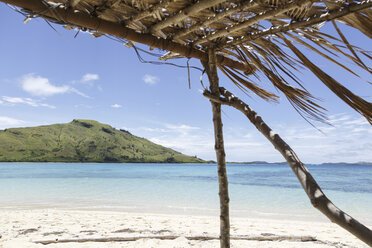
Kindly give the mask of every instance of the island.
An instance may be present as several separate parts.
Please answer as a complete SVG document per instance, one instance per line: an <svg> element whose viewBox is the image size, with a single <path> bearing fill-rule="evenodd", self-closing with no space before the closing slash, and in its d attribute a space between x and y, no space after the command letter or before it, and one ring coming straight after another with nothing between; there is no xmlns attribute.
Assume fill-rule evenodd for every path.
<svg viewBox="0 0 372 248"><path fill-rule="evenodd" d="M0 131L0 162L93 162L116 163L204 163L205 161L195 156L188 156L169 148L154 143L144 138L138 137L126 130L113 128L109 125L100 123L93 120L74 119L71 123L57 124L34 127L16 128L11 128Z"/></svg>

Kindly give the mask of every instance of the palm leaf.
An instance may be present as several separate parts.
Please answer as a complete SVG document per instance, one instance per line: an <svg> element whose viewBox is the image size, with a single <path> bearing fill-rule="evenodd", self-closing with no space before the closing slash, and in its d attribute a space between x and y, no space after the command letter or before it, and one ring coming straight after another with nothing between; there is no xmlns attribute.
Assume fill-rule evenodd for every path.
<svg viewBox="0 0 372 248"><path fill-rule="evenodd" d="M325 119L324 110L326 110L315 102L316 98L311 95L308 91L297 88L291 85L280 75L276 74L274 68L265 65L265 63L260 60L257 55L249 51L243 46L238 46L241 50L259 70L263 72L267 78L271 81L275 88L282 92L293 106L300 112L305 114L305 116L318 121L324 121Z"/></svg>
<svg viewBox="0 0 372 248"><path fill-rule="evenodd" d="M349 90L338 82L333 78L323 71L309 60L306 56L299 51L284 35L279 35L296 56L302 61L304 65L314 73L328 88L346 103L355 110L360 113L372 124L372 103L366 101L360 97L354 94Z"/></svg>
<svg viewBox="0 0 372 248"><path fill-rule="evenodd" d="M274 101L278 98L276 95L269 92L259 87L254 83L250 81L248 81L248 78L244 75L237 71L232 69L231 70L228 68L224 66L219 66L219 69L236 85L242 90L247 93L249 92L245 90L248 89L260 97L267 101L271 100Z"/></svg>
<svg viewBox="0 0 372 248"><path fill-rule="evenodd" d="M354 52L353 45L352 47L346 38L338 27L335 21L333 19L332 22L337 32L343 41L347 46L350 51L354 56L355 58L360 64L363 67L368 71L371 73L372 72L370 68L367 67L359 57L355 51ZM372 26L371 27L372 29Z"/></svg>
<svg viewBox="0 0 372 248"><path fill-rule="evenodd" d="M320 55L328 60L332 62L349 72L358 77L360 76L354 72L350 69L344 65L337 61L331 57L321 52L317 49L307 43L301 39L289 33L286 34L301 44L308 48L312 51Z"/></svg>

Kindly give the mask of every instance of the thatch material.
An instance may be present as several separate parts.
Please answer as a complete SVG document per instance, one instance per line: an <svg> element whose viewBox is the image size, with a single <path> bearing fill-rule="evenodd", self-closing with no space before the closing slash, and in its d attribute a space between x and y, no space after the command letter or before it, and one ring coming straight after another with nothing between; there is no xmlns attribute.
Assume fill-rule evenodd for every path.
<svg viewBox="0 0 372 248"><path fill-rule="evenodd" d="M350 44L342 30L343 26L337 26L336 21L340 21L347 25L359 30L368 37L372 38L372 0L219 0L202 0L198 1L186 0L88 0L0 0L20 7L32 17L37 16L62 24L100 34L108 34L171 52L161 59L183 56L208 61L207 49L214 47L217 51L217 62L221 70L239 87L247 93L252 92L266 100L275 100L279 97L264 88L261 81L254 81L262 75L284 94L298 111L308 117L318 120L324 120L324 110L316 103L316 99L303 86L295 74L300 67L308 68L328 87L345 102L372 122L371 104L354 94L302 56L301 45L355 75L359 75L340 62L338 55L343 55L353 63L366 71L372 71L363 59L372 59L371 54ZM332 20L334 29L340 38L321 32L322 23ZM292 52L284 51L283 47L289 47ZM294 83L301 87L293 87ZM297 57L293 57L293 52Z"/></svg>
<svg viewBox="0 0 372 248"><path fill-rule="evenodd" d="M261 21L277 16L286 12L299 7L300 8L308 3L308 0L298 0L300 1L293 2L280 6L278 6L278 8L261 13L257 15L254 15L244 21L225 29L214 32L214 33L196 41L195 44L201 44L205 43L209 41L212 41L220 37L228 35L231 33L235 33L240 30L251 26L260 22Z"/></svg>

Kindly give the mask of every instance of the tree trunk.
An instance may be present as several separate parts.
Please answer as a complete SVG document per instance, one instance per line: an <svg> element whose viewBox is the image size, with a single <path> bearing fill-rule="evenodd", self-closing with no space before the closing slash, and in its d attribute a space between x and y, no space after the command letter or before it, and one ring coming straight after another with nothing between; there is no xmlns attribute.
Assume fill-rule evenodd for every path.
<svg viewBox="0 0 372 248"><path fill-rule="evenodd" d="M332 221L348 231L367 244L372 247L372 231L368 228L335 206L326 196L321 189L304 164L299 159L295 153L285 141L281 139L279 135L272 131L268 125L249 106L223 88L220 88L220 94L224 96L224 98L216 97L216 94L212 94L205 90L204 95L215 102L232 106L242 112L252 123L273 145L282 155L286 160L301 184L310 200L313 206L323 213L325 215Z"/></svg>
<svg viewBox="0 0 372 248"><path fill-rule="evenodd" d="M223 134L221 115L221 104L211 101L213 115L213 119L215 139L215 149L217 161L218 175L219 187L220 209L220 248L230 248L230 231L229 208L228 181L227 177L226 168ZM209 49L208 52L209 58L209 62L201 61L207 73L210 84L210 89L213 94L219 96L219 83L218 79L217 70L216 54L214 49Z"/></svg>

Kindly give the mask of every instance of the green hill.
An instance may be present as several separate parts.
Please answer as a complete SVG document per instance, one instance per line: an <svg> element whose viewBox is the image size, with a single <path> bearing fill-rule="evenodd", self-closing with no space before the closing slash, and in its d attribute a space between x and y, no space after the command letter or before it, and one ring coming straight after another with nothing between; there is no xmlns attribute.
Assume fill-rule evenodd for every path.
<svg viewBox="0 0 372 248"><path fill-rule="evenodd" d="M158 145L147 140L133 135L124 130L118 130L108 125L102 124L96 121L88 120L75 120L66 124L57 124L45 126L20 128L11 128L0 131L0 162L140 162L144 163L148 162L175 163L199 163L204 161L195 157L184 155L171 149Z"/></svg>

